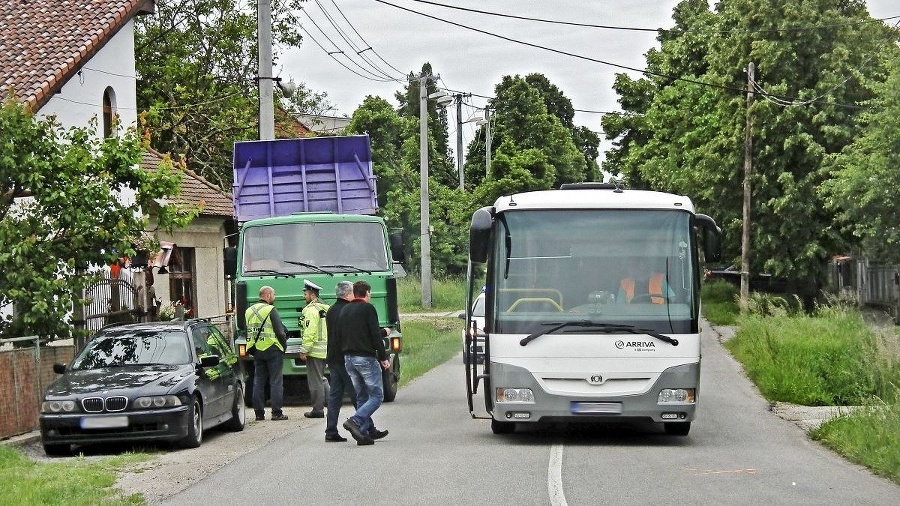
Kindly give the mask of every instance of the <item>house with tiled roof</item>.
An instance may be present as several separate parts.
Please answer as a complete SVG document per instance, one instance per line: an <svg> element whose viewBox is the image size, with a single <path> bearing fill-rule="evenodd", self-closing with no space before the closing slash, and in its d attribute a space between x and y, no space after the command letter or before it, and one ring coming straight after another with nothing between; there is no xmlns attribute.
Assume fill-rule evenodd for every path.
<svg viewBox="0 0 900 506"><path fill-rule="evenodd" d="M112 129L115 117L125 126L135 126L138 117L134 44L134 20L136 16L153 15L156 4L154 0L1 0L0 5L0 99L11 97L28 105L37 115L54 116L63 128L88 126L96 118L102 136L115 135ZM156 297L164 304L180 300L189 301L191 314L198 316L221 315L226 307L222 252L232 214L230 197L197 174L187 171L183 174L182 193L175 200L180 203L200 207L200 214L187 228L167 234L150 229L169 248L158 263L145 269L110 269L116 277L128 275L134 289L134 300L120 301L129 309L147 308L147 282L153 278ZM142 166L153 171L164 156L151 150L144 155ZM86 307L83 314L90 324L90 315L111 312L109 307ZM108 296L93 296L97 300L109 300ZM146 210L152 221L153 210ZM96 320L91 327L104 322Z"/></svg>

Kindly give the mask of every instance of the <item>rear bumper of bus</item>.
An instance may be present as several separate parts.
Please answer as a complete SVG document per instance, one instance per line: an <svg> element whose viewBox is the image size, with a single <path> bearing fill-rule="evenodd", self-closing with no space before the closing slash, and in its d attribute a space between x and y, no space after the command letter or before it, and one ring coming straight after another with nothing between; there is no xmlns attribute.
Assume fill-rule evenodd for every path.
<svg viewBox="0 0 900 506"><path fill-rule="evenodd" d="M700 363L695 363L676 366L664 370L655 382L640 392L611 396L557 393L549 392L542 388L531 372L523 368L500 363L492 363L490 379L494 419L503 422L529 423L567 421L585 421L608 422L632 420L650 420L654 422L692 422L695 417L699 386ZM691 393L692 401L669 400L661 402L660 393L663 389L670 393L681 390ZM497 401L498 388L505 394L507 389L520 389L509 394L510 401Z"/></svg>

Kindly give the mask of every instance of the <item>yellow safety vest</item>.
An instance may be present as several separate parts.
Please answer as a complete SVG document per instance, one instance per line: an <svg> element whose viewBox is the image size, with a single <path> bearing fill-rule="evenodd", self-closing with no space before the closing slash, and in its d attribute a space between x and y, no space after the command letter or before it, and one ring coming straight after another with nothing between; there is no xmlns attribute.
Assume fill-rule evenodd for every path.
<svg viewBox="0 0 900 506"><path fill-rule="evenodd" d="M327 325L324 316L329 306L317 300L308 304L302 311L304 319L302 341L302 351L310 357L324 359L327 355Z"/></svg>
<svg viewBox="0 0 900 506"><path fill-rule="evenodd" d="M247 326L247 349L255 348L259 351L263 351L274 345L278 347L281 351L285 351L277 337L270 316L273 306L263 302L258 302L247 309L245 315Z"/></svg>

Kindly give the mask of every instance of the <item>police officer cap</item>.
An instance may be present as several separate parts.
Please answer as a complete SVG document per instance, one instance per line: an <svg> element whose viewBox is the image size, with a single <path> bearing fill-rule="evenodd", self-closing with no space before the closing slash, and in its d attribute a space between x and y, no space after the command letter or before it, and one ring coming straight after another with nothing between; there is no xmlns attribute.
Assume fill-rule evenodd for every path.
<svg viewBox="0 0 900 506"><path fill-rule="evenodd" d="M303 280L304 286L304 290L310 290L318 292L322 289L320 286L306 279Z"/></svg>

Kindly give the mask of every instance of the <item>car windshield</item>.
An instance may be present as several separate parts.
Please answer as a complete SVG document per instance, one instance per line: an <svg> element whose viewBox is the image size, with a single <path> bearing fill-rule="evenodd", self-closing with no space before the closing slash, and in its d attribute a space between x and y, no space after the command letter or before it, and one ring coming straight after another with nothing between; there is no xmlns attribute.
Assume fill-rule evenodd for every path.
<svg viewBox="0 0 900 506"><path fill-rule="evenodd" d="M191 361L186 331L180 329L143 329L124 332L111 331L97 336L89 342L73 362L72 370L82 370L133 365L163 364L168 365L186 364Z"/></svg>

